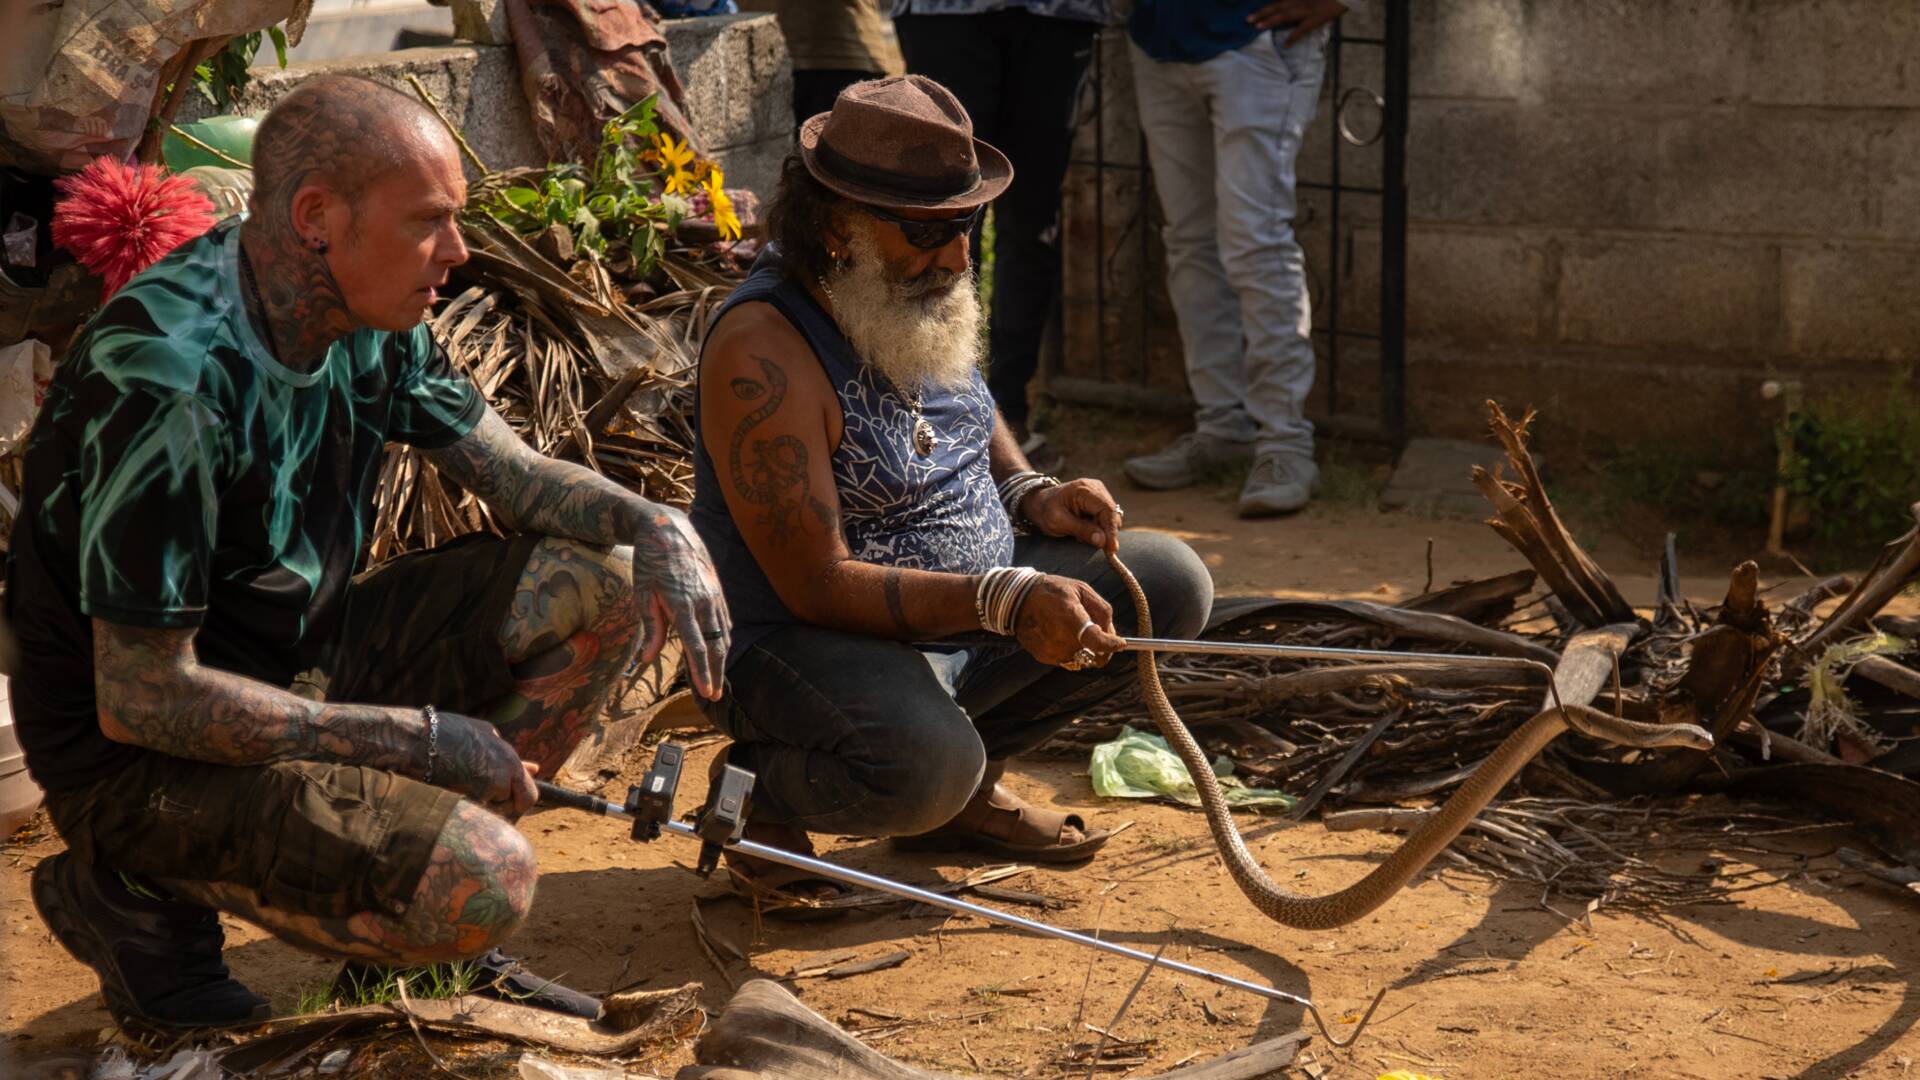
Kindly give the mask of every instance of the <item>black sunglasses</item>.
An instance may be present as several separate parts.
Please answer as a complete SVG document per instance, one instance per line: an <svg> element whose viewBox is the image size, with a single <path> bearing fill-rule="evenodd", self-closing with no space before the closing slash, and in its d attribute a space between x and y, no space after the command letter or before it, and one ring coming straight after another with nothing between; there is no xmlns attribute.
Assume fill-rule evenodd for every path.
<svg viewBox="0 0 1920 1080"><path fill-rule="evenodd" d="M983 217L987 208L984 204L962 217L928 220L908 219L866 204L859 204L859 209L868 215L897 226L910 245L923 250L936 250L945 246L957 237L970 232Z"/></svg>

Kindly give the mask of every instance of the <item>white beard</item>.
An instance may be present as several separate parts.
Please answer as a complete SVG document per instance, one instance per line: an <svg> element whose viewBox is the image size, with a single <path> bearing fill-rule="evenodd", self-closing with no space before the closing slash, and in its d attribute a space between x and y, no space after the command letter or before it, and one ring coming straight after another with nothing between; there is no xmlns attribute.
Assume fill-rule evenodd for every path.
<svg viewBox="0 0 1920 1080"><path fill-rule="evenodd" d="M981 312L978 295L968 275L963 275L946 288L927 296L914 296L911 284L893 281L871 235L858 229L848 245L853 257L845 268L829 272L827 284L836 322L859 357L901 389L910 393L927 386L955 389L967 384L981 359Z"/></svg>

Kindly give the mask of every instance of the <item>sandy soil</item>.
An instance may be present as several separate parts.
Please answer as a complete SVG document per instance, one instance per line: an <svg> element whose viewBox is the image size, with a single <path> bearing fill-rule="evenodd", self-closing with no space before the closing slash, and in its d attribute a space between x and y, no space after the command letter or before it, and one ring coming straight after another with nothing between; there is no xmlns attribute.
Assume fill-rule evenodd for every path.
<svg viewBox="0 0 1920 1080"><path fill-rule="evenodd" d="M1349 1018L1380 987L1390 991L1368 1035L1351 1054L1311 1045L1312 1075L1369 1078L1393 1068L1446 1077L1904 1077L1920 1056L1920 990L1910 984L1920 964L1915 901L1841 870L1831 849L1853 841L1841 830L1722 852L1733 868L1761 864L1772 886L1741 893L1733 903L1672 911L1664 924L1600 910L1588 926L1543 907L1536 891L1453 870L1429 875L1362 923L1323 934L1279 929L1254 912L1221 871L1198 813L1168 806L1114 803L1092 797L1082 765L1018 762L1009 779L1029 798L1075 809L1102 825L1134 822L1091 865L1035 871L1005 884L1056 897L1066 905L1045 917L1150 950L1170 941L1167 955L1313 997L1332 1017ZM538 970L595 992L636 982L651 989L700 979L710 1010L728 1000L727 981L781 975L826 955L852 950L862 959L903 947L913 955L902 967L839 981L803 980L793 987L818 1012L852 1027L877 1025L871 1009L918 1022L875 1044L901 1060L963 1074L1057 1076L1061 1047L1089 1036L1076 1022L1106 1025L1140 972L1137 964L963 919L898 908L805 926L755 922L743 904L723 899L702 908L709 927L749 952L722 976L700 952L688 923L691 904L723 890L685 871L695 854L685 841L632 845L618 823L552 810L527 819L544 871L537 910L514 946ZM1176 532L1204 555L1223 592L1398 597L1422 589L1428 537L1433 538L1435 582L1505 571L1522 565L1482 524L1322 506L1287 521L1240 523L1222 492L1168 495L1122 492L1130 524ZM45 835L0 857L0 1006L12 1050L28 1058L96 1039L108 1022L89 973L52 944L26 899L26 869L60 847ZM1141 1076L1287 1032L1303 1023L1300 1011L1168 973L1153 975L1114 1033L1153 1041ZM1331 891L1358 877L1398 838L1246 818L1249 842L1277 877L1309 892ZM239 976L286 1007L333 967L233 923L230 961ZM882 841L848 838L822 843L830 858L913 881L955 876L978 864L957 857L896 854ZM1637 604L1649 600L1653 584L1603 538L1595 547ZM711 744L696 751L681 806L699 797ZM643 1064L663 1076L691 1058L684 1045ZM1725 577L1707 574L1687 581L1689 594L1716 599ZM1673 852L1672 858L1694 866L1708 851Z"/></svg>

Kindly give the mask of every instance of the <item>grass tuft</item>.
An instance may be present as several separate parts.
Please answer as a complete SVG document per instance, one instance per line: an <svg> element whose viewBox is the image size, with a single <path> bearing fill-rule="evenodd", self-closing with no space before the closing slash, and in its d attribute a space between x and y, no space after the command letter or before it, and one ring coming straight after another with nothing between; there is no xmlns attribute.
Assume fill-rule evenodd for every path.
<svg viewBox="0 0 1920 1080"><path fill-rule="evenodd" d="M363 981L348 979L342 987L338 979L306 986L296 997L294 1015L305 1015L327 1011L335 1008L346 1009L390 1003L400 999L399 981L405 977L408 998L419 1000L438 1000L455 998L470 992L477 983L480 972L478 966L464 961L453 964L391 970L379 977Z"/></svg>

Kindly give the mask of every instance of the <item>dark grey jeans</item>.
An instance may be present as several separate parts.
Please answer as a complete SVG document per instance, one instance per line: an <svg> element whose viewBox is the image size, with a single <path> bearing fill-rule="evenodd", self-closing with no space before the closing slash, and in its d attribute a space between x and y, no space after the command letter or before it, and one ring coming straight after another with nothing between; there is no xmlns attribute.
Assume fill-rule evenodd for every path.
<svg viewBox="0 0 1920 1080"><path fill-rule="evenodd" d="M907 835L934 829L955 817L977 788L986 765L1032 749L1081 712L1131 683L1136 668L1123 656L1101 669L1073 672L1039 663L1016 645L919 646L812 626L797 625L776 631L748 648L729 667L727 696L706 708L714 723L735 740L728 761L757 773L752 819L839 835ZM1212 583L1204 564L1185 544L1162 533L1124 532L1120 554L1147 594L1157 637L1193 637L1203 628L1211 609ZM1014 563L1086 581L1113 605L1115 627L1125 636L1137 629L1132 603L1101 552L1072 540L1029 537L1016 542Z"/></svg>

